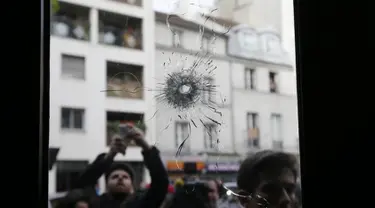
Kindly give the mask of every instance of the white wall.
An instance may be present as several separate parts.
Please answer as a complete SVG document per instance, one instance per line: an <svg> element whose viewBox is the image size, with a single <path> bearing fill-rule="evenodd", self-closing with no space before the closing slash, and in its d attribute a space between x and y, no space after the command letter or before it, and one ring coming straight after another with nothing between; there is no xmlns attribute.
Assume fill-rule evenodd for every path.
<svg viewBox="0 0 375 208"><path fill-rule="evenodd" d="M156 22L155 34L156 40L155 38L156 44L172 47L173 34L172 31L174 31L176 27L178 30L182 30L184 31L182 36L180 39L180 44L183 48L194 51L200 51L200 36L198 31L194 31L185 29L177 26L171 26L171 29L167 27L166 23ZM216 37L214 41L211 46L212 50L215 54L224 55L226 55L226 40L221 37ZM206 25L209 29L213 26L209 24L211 23L206 23Z"/></svg>
<svg viewBox="0 0 375 208"><path fill-rule="evenodd" d="M56 146L60 147L60 151L57 157L58 160L82 160L91 161L100 153L108 150L106 146L106 110L127 112L144 113L146 117L150 117L150 113L153 113L153 93L145 90L144 95L144 100L131 100L115 98L107 98L106 93L101 91L106 89L106 60L117 61L121 63L140 65L144 67L143 72L144 80L149 86L153 88L154 64L154 15L151 1L143 1L143 7L138 7L112 1L100 0L62 0L62 1L85 6L91 7L90 17L91 27L91 41L87 42L51 36L50 53L50 146ZM97 43L98 19L97 21L98 13L97 9L105 10L135 17L143 18L143 50L137 50L115 47L101 45ZM75 55L85 57L85 80L77 80L61 78L61 54ZM61 113L61 107L85 108L84 123L84 129L81 131L64 131L60 129ZM127 150L126 156L119 156L115 159L121 160L139 161L143 160L139 147L132 147ZM49 192L55 192L55 168L49 173ZM148 128L146 139L150 141L154 140L154 129Z"/></svg>
<svg viewBox="0 0 375 208"><path fill-rule="evenodd" d="M293 76L293 71L287 71L283 70L277 71L273 69L272 71L279 73L280 93L278 94L273 94L269 93L269 85L268 76L269 68L261 67L256 68L256 90L249 90L245 89L244 74L245 65L233 63L232 67L234 90L234 121L236 144L237 151L246 152L246 136L245 132L247 128L246 117L246 113L251 112L258 113L259 117L260 139L260 144L262 149L267 148L272 148L272 141L270 135L270 117L272 113L281 114L283 122L282 137L284 140L284 146L286 151L296 152L297 150L296 138L298 137L297 130L298 121L297 110L297 99L294 93L288 88L288 84L282 83L289 80L289 76Z"/></svg>

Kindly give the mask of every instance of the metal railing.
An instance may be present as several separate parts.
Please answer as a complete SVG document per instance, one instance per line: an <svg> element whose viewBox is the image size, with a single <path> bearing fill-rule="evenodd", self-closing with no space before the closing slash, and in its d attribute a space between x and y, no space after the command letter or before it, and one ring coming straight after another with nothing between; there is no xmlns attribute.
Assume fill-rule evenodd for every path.
<svg viewBox="0 0 375 208"><path fill-rule="evenodd" d="M119 28L114 26L108 25L104 25L106 26L101 26L99 29L99 43L108 45L117 46L128 48L138 49L142 49L142 33L140 28L133 29L132 27L124 28Z"/></svg>
<svg viewBox="0 0 375 208"><path fill-rule="evenodd" d="M138 6L142 7L140 6L142 6L142 1L144 0L111 0L114 1L122 3L127 4Z"/></svg>
<svg viewBox="0 0 375 208"><path fill-rule="evenodd" d="M54 16L52 17L51 26L51 34L56 36L75 39L79 40L83 40L87 41L90 40L90 25L89 21L83 18L77 18L75 19L71 17L62 15L60 16Z"/></svg>

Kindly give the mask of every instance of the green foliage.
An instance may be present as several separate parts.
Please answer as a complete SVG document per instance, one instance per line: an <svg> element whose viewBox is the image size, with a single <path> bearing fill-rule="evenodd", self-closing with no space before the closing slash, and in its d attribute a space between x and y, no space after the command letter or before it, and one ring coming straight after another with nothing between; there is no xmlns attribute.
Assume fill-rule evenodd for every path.
<svg viewBox="0 0 375 208"><path fill-rule="evenodd" d="M119 128L120 122L118 121L114 121L112 122L108 121L107 123L107 127L108 131L116 134L119 133ZM144 131L144 132L146 131L146 127L145 123L141 122L142 121L138 121L136 122L135 123L135 127L136 127Z"/></svg>
<svg viewBox="0 0 375 208"><path fill-rule="evenodd" d="M51 0L51 5L53 14L59 11L60 7L59 5L59 1L57 0Z"/></svg>

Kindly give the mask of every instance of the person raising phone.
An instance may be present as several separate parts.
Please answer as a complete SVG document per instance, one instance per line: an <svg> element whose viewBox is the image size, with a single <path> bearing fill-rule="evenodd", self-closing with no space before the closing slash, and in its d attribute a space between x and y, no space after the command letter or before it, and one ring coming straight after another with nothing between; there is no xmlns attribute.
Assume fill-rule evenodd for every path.
<svg viewBox="0 0 375 208"><path fill-rule="evenodd" d="M141 130L128 124L125 136L122 133L123 139L119 135L114 137L110 145L110 149L108 153L103 153L99 155L92 164L91 163L81 176L77 184L77 188L83 188L89 186L94 186L99 178L105 173L107 192L103 194L99 197L99 207L112 208L158 208L162 203L167 193L168 186L169 182L167 173L161 160L159 152L155 146L151 146L147 143ZM141 147L145 165L149 170L151 178L151 185L147 192L141 195L139 193L135 192L133 184L135 174L132 168L124 163L122 164L113 164L114 158L118 153L125 154L127 145L130 141L134 141L137 146Z"/></svg>

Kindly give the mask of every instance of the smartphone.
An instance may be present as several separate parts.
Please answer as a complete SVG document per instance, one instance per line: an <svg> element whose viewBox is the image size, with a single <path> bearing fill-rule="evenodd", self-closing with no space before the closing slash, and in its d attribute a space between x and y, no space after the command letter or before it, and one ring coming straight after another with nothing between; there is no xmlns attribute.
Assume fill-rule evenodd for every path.
<svg viewBox="0 0 375 208"><path fill-rule="evenodd" d="M130 130L131 130L132 126L128 124L119 124L119 134L122 139L126 139L128 134L129 134Z"/></svg>

